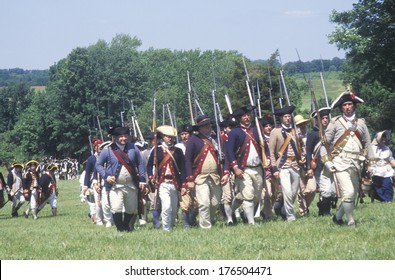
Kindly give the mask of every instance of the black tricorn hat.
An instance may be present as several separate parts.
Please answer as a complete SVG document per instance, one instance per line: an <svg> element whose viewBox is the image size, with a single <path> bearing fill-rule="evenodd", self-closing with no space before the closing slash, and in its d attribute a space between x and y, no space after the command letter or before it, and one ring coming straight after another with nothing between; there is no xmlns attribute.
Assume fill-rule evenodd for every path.
<svg viewBox="0 0 395 280"><path fill-rule="evenodd" d="M273 125L274 124L273 120L270 116L266 116L259 119L260 124L264 127L269 124Z"/></svg>
<svg viewBox="0 0 395 280"><path fill-rule="evenodd" d="M295 108L295 106L291 105L290 106L286 106L275 111L274 114L277 116L282 116L288 114L292 114Z"/></svg>
<svg viewBox="0 0 395 280"><path fill-rule="evenodd" d="M320 117L326 116L330 114L331 110L331 108L329 107L323 107L318 110L320 115ZM311 119L312 118L315 118L317 116L317 112L315 111L310 114Z"/></svg>
<svg viewBox="0 0 395 280"><path fill-rule="evenodd" d="M191 133L193 131L193 127L189 124L185 124L178 127L178 132L179 134L183 132L187 132Z"/></svg>
<svg viewBox="0 0 395 280"><path fill-rule="evenodd" d="M196 118L196 124L193 126L196 128L203 126L210 125L211 123L210 118L206 115L205 114L200 116Z"/></svg>
<svg viewBox="0 0 395 280"><path fill-rule="evenodd" d="M219 123L219 125L221 128L230 127L234 127L238 125L238 123L230 119L224 119L223 121Z"/></svg>
<svg viewBox="0 0 395 280"><path fill-rule="evenodd" d="M255 106L247 105L249 106L244 106L237 109L232 113L232 117L240 117L246 114L251 112L252 111L257 107Z"/></svg>
<svg viewBox="0 0 395 280"><path fill-rule="evenodd" d="M113 136L125 135L129 135L130 132L128 127L124 127L118 126L120 127L115 127L109 131L109 135L110 134Z"/></svg>
<svg viewBox="0 0 395 280"><path fill-rule="evenodd" d="M359 103L364 103L364 100L356 96L354 93L346 91L347 92L342 92L332 104L331 107L333 109L337 107L339 107L345 102L352 101L354 104Z"/></svg>

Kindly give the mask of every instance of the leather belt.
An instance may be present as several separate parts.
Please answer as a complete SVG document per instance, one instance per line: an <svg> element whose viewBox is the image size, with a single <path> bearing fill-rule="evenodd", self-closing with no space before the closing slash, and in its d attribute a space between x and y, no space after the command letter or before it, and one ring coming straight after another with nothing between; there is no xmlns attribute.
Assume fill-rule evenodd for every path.
<svg viewBox="0 0 395 280"><path fill-rule="evenodd" d="M166 175L165 174L164 179L169 180L173 180L173 176L171 175Z"/></svg>

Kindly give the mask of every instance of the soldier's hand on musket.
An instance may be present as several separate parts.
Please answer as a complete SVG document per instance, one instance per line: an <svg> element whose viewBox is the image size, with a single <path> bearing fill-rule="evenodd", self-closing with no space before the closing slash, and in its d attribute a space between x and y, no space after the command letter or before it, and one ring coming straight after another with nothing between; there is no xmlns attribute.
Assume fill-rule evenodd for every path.
<svg viewBox="0 0 395 280"><path fill-rule="evenodd" d="M143 195L148 195L150 193L150 189L148 185L145 183L141 183L140 182L139 187Z"/></svg>
<svg viewBox="0 0 395 280"><path fill-rule="evenodd" d="M336 172L336 169L334 165L331 161L327 161L326 163L325 161L325 167L331 172Z"/></svg>
<svg viewBox="0 0 395 280"><path fill-rule="evenodd" d="M195 182L187 182L188 189L192 191L195 189Z"/></svg>
<svg viewBox="0 0 395 280"><path fill-rule="evenodd" d="M181 190L181 196L182 196L186 195L188 191L186 187L182 187Z"/></svg>
<svg viewBox="0 0 395 280"><path fill-rule="evenodd" d="M116 183L116 179L115 176L108 176L107 179L106 179L109 184L114 185Z"/></svg>
<svg viewBox="0 0 395 280"><path fill-rule="evenodd" d="M233 169L236 177L243 177L244 172L239 167L235 166Z"/></svg>
<svg viewBox="0 0 395 280"><path fill-rule="evenodd" d="M280 173L281 172L277 171L273 173L273 176L277 179L281 178L280 177Z"/></svg>
<svg viewBox="0 0 395 280"><path fill-rule="evenodd" d="M96 191L99 195L101 193L101 189L99 184L95 183L93 183L93 187Z"/></svg>
<svg viewBox="0 0 395 280"><path fill-rule="evenodd" d="M308 169L310 170L307 170L306 175L310 178L312 178L314 174L312 169Z"/></svg>
<svg viewBox="0 0 395 280"><path fill-rule="evenodd" d="M224 174L221 179L221 185L225 185L229 180L229 174Z"/></svg>

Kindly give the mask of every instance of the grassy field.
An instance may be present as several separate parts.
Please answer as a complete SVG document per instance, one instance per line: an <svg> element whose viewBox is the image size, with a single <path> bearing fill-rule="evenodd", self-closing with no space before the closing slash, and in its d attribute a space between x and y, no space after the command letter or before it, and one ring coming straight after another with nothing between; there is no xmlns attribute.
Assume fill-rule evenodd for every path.
<svg viewBox="0 0 395 280"><path fill-rule="evenodd" d="M258 218L254 226L247 226L240 223L234 227L228 227L220 220L211 230L193 229L184 231L180 220L173 232L167 233L161 230L155 230L150 223L130 233L118 233L114 227L108 229L91 224L87 216L88 205L79 201L79 185L77 180L59 182L58 217L52 217L48 205L40 212L38 220L26 219L22 216L11 219L11 202L0 210L0 221L2 232L0 251L0 259L5 260L395 260L395 203L382 204L377 202L371 203L369 199L365 199L365 203L359 204L355 214L358 227L340 227L333 224L330 217L318 217L316 203L312 204L310 217L298 218L293 224L281 221L265 222ZM23 205L20 211L26 209L27 205Z"/></svg>
<svg viewBox="0 0 395 280"><path fill-rule="evenodd" d="M338 73L334 72L329 72L323 74L325 87L328 98L329 106L330 106L333 100L338 97L341 92L345 91L345 87L343 84L343 80L341 80ZM312 78L312 87L315 93L317 100L321 99L325 100L325 96L323 87L322 82L320 77L320 73L312 73L311 80ZM310 110L311 103L311 99L310 92L306 91L302 96L302 104L300 109L301 111L306 110ZM306 83L302 74L298 74L293 77L296 77L297 83L301 85ZM306 75L306 79L308 79L310 75Z"/></svg>

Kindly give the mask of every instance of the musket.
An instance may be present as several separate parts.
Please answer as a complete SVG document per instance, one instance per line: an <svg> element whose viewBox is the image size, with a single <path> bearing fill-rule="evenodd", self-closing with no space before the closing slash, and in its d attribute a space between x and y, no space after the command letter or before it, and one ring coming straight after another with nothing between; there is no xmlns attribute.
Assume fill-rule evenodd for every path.
<svg viewBox="0 0 395 280"><path fill-rule="evenodd" d="M223 159L222 148L220 133L220 128L218 119L218 115L216 105L215 90L211 90L212 99L214 106L214 115L216 127L216 132L218 148L219 162L221 163Z"/></svg>
<svg viewBox="0 0 395 280"><path fill-rule="evenodd" d="M204 113L199 103L199 99L195 89L196 88L192 87L194 95L194 98L195 104L199 110L200 114L203 115L204 115Z"/></svg>
<svg viewBox="0 0 395 280"><path fill-rule="evenodd" d="M124 100L124 94L122 94L122 111L120 113L121 123L122 127L126 126L124 124L124 120L123 115L125 111Z"/></svg>
<svg viewBox="0 0 395 280"><path fill-rule="evenodd" d="M271 110L273 118L275 116L274 113L275 112L274 107L272 95L272 84L270 71L269 64L268 65L268 73L269 85L268 89L271 106Z"/></svg>
<svg viewBox="0 0 395 280"><path fill-rule="evenodd" d="M224 94L226 104L227 104L228 109L229 113L229 114L233 114L233 110L232 108L230 99L228 94L226 90L225 96Z"/></svg>
<svg viewBox="0 0 395 280"><path fill-rule="evenodd" d="M326 151L329 162L333 160L333 158L331 153L331 149L326 137L325 132L322 125L321 118L319 111L318 103L316 99L316 97L314 91L312 91L313 104L314 102L316 109L317 120L319 129L319 134L321 142L324 147ZM333 174L333 178L335 186L336 191L336 195L339 199L340 195L340 190L336 175L337 174Z"/></svg>
<svg viewBox="0 0 395 280"><path fill-rule="evenodd" d="M321 60L321 65L322 71L320 72L320 76L323 89L324 93L325 100L326 102L326 106L330 108L328 98L326 90L326 88L323 75L324 69L323 63L322 61L322 57ZM331 114L329 114L329 118L331 118Z"/></svg>
<svg viewBox="0 0 395 280"><path fill-rule="evenodd" d="M159 191L159 187L157 183L158 177L158 163L157 154L158 140L157 136L156 115L156 93L154 93L153 101L152 118L152 130L154 134L154 138L153 153L154 153L153 158L154 163L153 180L152 192L156 192L155 197L153 203L153 208L158 211L160 204Z"/></svg>
<svg viewBox="0 0 395 280"><path fill-rule="evenodd" d="M99 114L99 110L97 98L96 98L97 114L96 118L97 120L99 130L100 134L102 140L104 140L101 127L100 122Z"/></svg>
<svg viewBox="0 0 395 280"><path fill-rule="evenodd" d="M297 149L300 155L301 157L303 152L302 150L297 128L296 123L294 119L294 113L291 114L292 119L292 123L294 128L296 141ZM289 95L287 89L284 78L282 69L281 71L280 69L280 74L284 89L284 91L288 107L289 106L291 106Z"/></svg>
<svg viewBox="0 0 395 280"><path fill-rule="evenodd" d="M194 125L195 125L195 121L194 119L192 105L191 96L192 90L190 80L189 71L187 71L188 88L188 99L189 111L191 120L191 124Z"/></svg>
<svg viewBox="0 0 395 280"><path fill-rule="evenodd" d="M218 113L219 121L222 122L223 121L223 117L218 103L214 103L216 104L217 111Z"/></svg>
<svg viewBox="0 0 395 280"><path fill-rule="evenodd" d="M131 103L132 119L132 124L134 132L134 137L142 142L144 142L144 138L143 136L138 122L136 113L134 109L133 101L131 99Z"/></svg>
<svg viewBox="0 0 395 280"><path fill-rule="evenodd" d="M257 101L258 113L259 118L263 117L262 116L261 108L260 103L261 98L260 94L259 83L257 79L256 81L257 94L258 96Z"/></svg>
<svg viewBox="0 0 395 280"><path fill-rule="evenodd" d="M263 168L268 168L269 166L267 162L266 154L265 149L263 135L261 129L261 125L260 125L256 111L254 111L255 123L256 128L258 133L259 143L259 144L261 148L262 164ZM247 68L245 64L244 57L243 58L244 68L246 72L246 85L250 102L251 106L255 106L254 103L254 102L250 88L249 82L249 78Z"/></svg>
<svg viewBox="0 0 395 280"><path fill-rule="evenodd" d="M136 140L137 138L137 129L135 124L136 122L135 123L135 118L134 109L133 102L131 99L130 104L131 102L131 106L132 116L131 116L133 131L133 135Z"/></svg>

